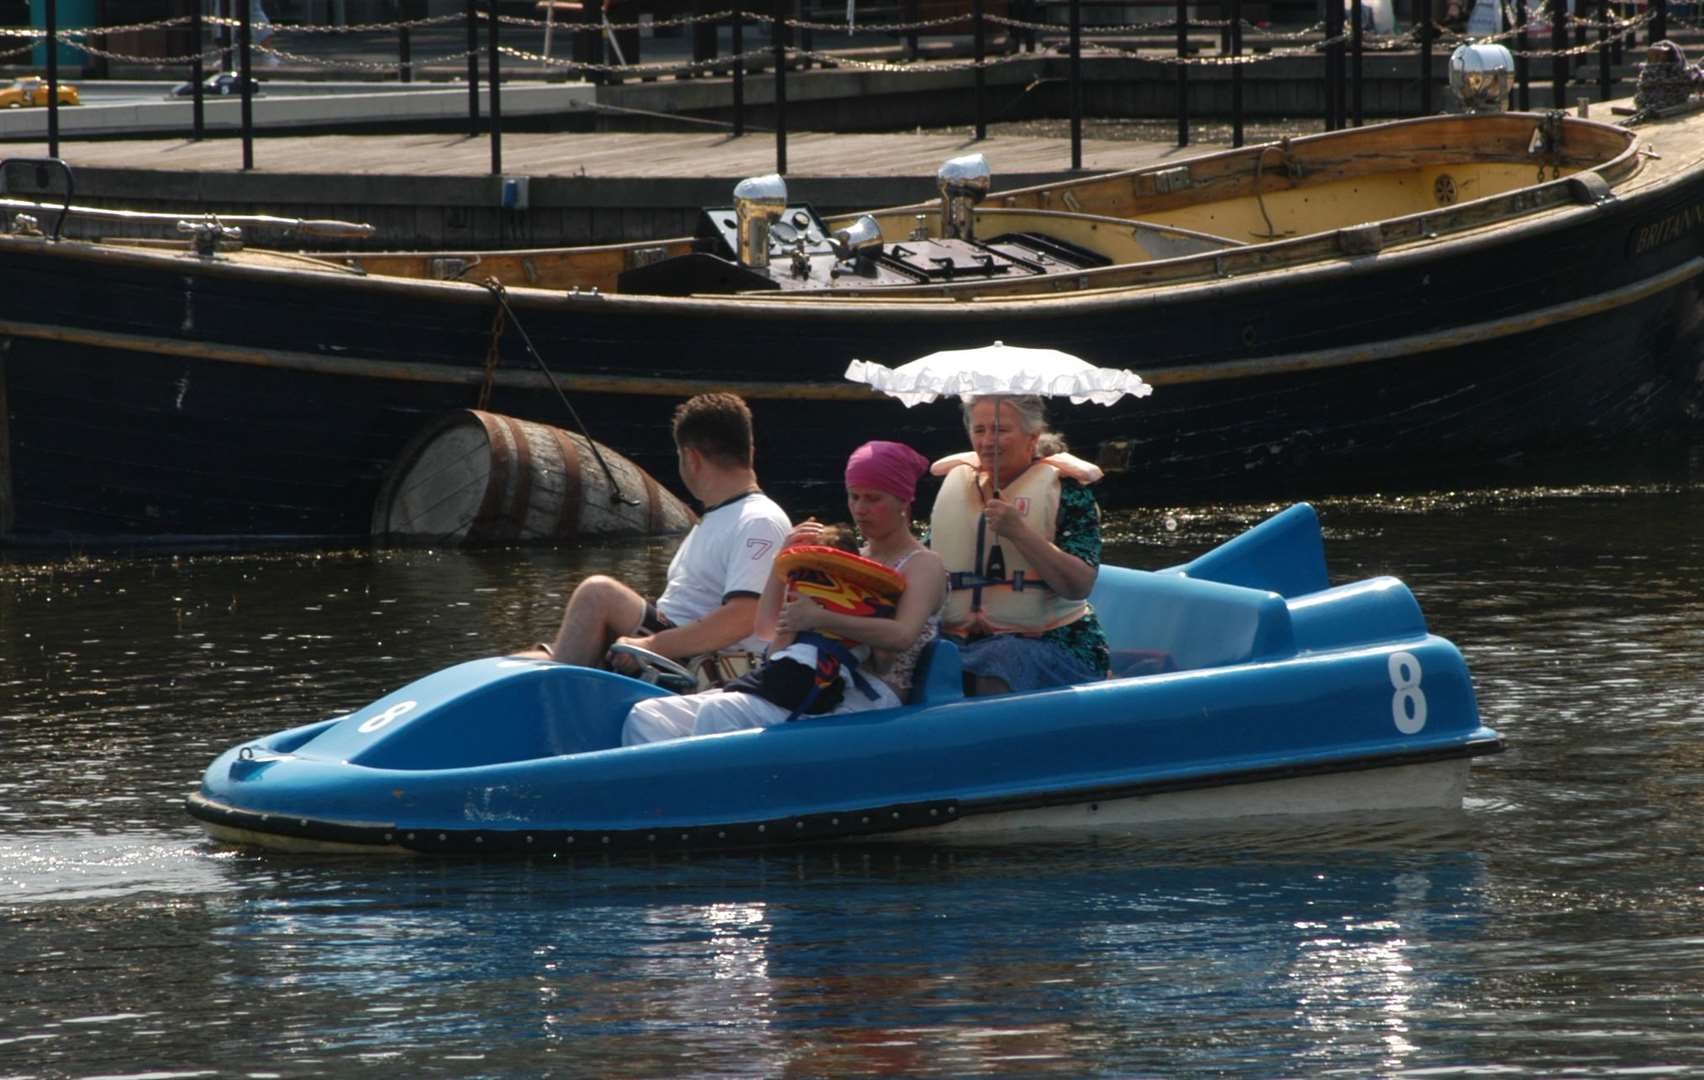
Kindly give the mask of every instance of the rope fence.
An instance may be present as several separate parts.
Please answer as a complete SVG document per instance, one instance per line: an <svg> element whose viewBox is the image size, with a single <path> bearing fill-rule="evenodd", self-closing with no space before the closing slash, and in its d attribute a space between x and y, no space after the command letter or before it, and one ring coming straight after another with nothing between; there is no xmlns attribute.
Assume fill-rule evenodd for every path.
<svg viewBox="0 0 1704 1080"><path fill-rule="evenodd" d="M1560 0L1542 0L1529 12L1523 0L1499 0L1504 31L1472 37L1429 20L1397 33L1374 33L1362 19L1362 0L1349 0L1347 13L1328 0L1326 20L1300 30L1274 33L1242 17L1240 0L1224 0L1225 19L1191 18L1186 0L1177 0L1174 17L1115 24L1083 23L1083 0L1051 5L1065 8L1066 22L984 12L984 0L972 0L971 10L936 18L866 22L807 19L787 13L798 0L777 0L769 13L735 8L618 23L609 20L600 0L585 0L573 20L541 19L499 14L495 0L468 0L465 13L341 26L269 22L256 29L242 4L243 17L195 14L113 26L58 29L49 0L47 27L0 27L0 60L12 59L47 45L50 154L57 157L57 52L61 46L110 63L192 70L196 138L202 138L203 68L236 73L244 108L244 168L252 168L252 126L248 118L252 62L412 78L424 69L466 65L471 133L481 134L480 55L483 51L494 174L500 171L502 62L600 83L731 75L736 136L744 132L744 78L762 68L772 78L778 170L785 172L786 70L819 67L890 73L972 73L976 84L977 139L986 137L983 73L1009 65L1062 54L1069 60L1073 168L1080 168L1082 63L1107 58L1172 71L1177 86L1179 146L1189 143L1187 83L1189 69L1227 68L1232 82L1233 146L1243 143L1242 72L1257 65L1301 59L1321 60L1325 68L1325 128L1332 130L1363 121L1361 58L1366 54L1419 53L1421 113L1430 113L1434 52L1468 44L1507 44L1516 60L1521 108L1527 107L1530 66L1548 59L1552 63L1553 101L1563 106L1575 60L1597 53L1602 96L1610 95L1611 66L1642 32L1650 42L1666 37L1669 27L1704 30L1704 16L1671 17L1663 0L1634 15L1631 3L1596 0L1597 17L1568 13ZM397 59L376 61L283 47L280 40L322 38L333 35L395 35ZM176 55L144 55L110 48L110 37L170 31L212 45ZM692 37L693 58L640 62L637 35L661 29L686 29ZM887 35L908 40L904 56L871 58L868 49L816 48L814 34ZM975 55L924 59L917 54L916 35L949 33L972 35ZM412 33L465 26L468 47L424 57L413 56ZM545 31L542 51L500 42L504 31ZM1190 32L1212 32L1218 36L1216 56L1189 40ZM748 30L768 32L769 46L746 49L742 34ZM570 42L567 55L553 55L551 38L560 33ZM1001 52L988 55L989 35L1001 38ZM1175 34L1175 46L1141 40ZM731 33L732 50L721 52L721 32Z"/></svg>

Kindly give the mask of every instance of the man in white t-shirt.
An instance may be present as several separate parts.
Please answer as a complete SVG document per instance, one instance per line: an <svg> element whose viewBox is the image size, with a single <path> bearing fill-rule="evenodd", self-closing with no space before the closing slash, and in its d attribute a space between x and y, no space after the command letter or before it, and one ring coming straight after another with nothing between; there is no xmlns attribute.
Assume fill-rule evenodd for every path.
<svg viewBox="0 0 1704 1080"><path fill-rule="evenodd" d="M611 645L620 641L681 661L709 654L760 653L763 643L752 636L756 608L774 558L792 525L784 511L760 491L753 466L753 440L750 412L744 401L734 394L716 393L696 396L678 407L672 421L681 478L688 491L705 507L701 520L689 533L669 564L667 587L654 603L614 578L599 574L581 581L570 597L556 639L541 646L538 653L565 663L589 666L603 665ZM613 660L625 668L632 659L618 656Z"/></svg>

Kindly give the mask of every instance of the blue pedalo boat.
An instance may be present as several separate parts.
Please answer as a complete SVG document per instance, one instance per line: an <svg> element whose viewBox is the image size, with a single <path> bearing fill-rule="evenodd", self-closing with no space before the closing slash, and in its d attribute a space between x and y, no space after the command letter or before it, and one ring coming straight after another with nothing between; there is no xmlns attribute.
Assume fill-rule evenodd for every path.
<svg viewBox="0 0 1704 1080"><path fill-rule="evenodd" d="M940 641L926 655L912 702L890 711L806 718L778 727L621 748L618 731L631 704L665 691L622 675L547 662L494 658L467 662L425 677L347 716L273 734L230 749L213 762L186 807L218 841L294 850L538 853L762 847L849 837L955 835L1255 816L1460 808L1471 758L1502 750L1501 736L1481 723L1464 658L1450 642L1430 633L1411 591L1390 576L1330 587L1316 512L1298 504L1187 564L1157 573L1103 566L1092 598L1113 647L1113 675L1105 681L1031 693L965 698L955 647Z"/></svg>

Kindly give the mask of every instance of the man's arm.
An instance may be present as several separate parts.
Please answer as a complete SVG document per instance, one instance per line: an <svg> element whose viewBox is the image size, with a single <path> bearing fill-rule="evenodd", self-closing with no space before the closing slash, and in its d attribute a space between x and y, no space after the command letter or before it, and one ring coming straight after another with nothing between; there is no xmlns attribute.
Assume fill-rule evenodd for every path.
<svg viewBox="0 0 1704 1080"><path fill-rule="evenodd" d="M648 637L624 637L618 640L679 660L722 650L752 635L759 597L748 594L741 594L732 597L700 619L677 627L670 627Z"/></svg>

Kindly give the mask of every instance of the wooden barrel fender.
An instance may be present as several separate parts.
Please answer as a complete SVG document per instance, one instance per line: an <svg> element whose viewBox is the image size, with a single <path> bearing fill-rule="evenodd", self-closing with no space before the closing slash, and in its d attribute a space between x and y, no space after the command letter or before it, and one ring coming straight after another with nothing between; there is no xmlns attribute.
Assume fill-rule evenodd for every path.
<svg viewBox="0 0 1704 1080"><path fill-rule="evenodd" d="M597 448L626 501L612 500L610 481L586 438L551 426L469 408L446 414L427 425L407 444L390 467L374 505L371 532L376 539L402 542L455 544L460 546L569 541L577 538L668 534L686 531L697 519L693 511L633 462L599 443Z"/></svg>

